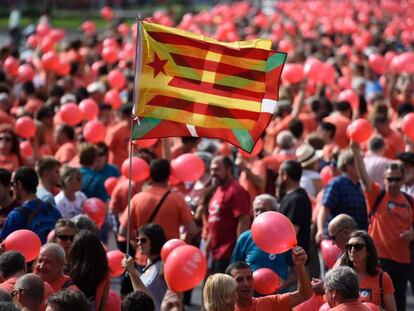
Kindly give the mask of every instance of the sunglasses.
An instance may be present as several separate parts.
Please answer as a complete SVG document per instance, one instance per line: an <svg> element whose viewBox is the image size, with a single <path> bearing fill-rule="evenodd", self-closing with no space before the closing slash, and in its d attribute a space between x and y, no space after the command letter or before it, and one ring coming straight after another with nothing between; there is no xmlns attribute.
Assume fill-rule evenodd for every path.
<svg viewBox="0 0 414 311"><path fill-rule="evenodd" d="M143 244L147 242L149 240L146 238L136 238L136 242L139 243Z"/></svg>
<svg viewBox="0 0 414 311"><path fill-rule="evenodd" d="M365 246L365 244L360 243L356 243L354 244L346 244L346 247L347 251L351 251L353 247L355 250L356 251L361 251Z"/></svg>
<svg viewBox="0 0 414 311"><path fill-rule="evenodd" d="M400 177L388 177L385 179L389 182L398 182L402 181L402 178Z"/></svg>
<svg viewBox="0 0 414 311"><path fill-rule="evenodd" d="M0 141L11 142L12 140L12 138L10 137L0 137Z"/></svg>
<svg viewBox="0 0 414 311"><path fill-rule="evenodd" d="M73 241L74 237L74 235L56 235L56 237L63 241L69 241L67 240Z"/></svg>
<svg viewBox="0 0 414 311"><path fill-rule="evenodd" d="M98 156L102 156L100 157L104 156L108 155L104 152L100 152L99 151Z"/></svg>
<svg viewBox="0 0 414 311"><path fill-rule="evenodd" d="M343 228L341 229L334 235L328 237L330 240L335 241L336 241L337 236L345 229Z"/></svg>
<svg viewBox="0 0 414 311"><path fill-rule="evenodd" d="M10 293L13 298L19 293L27 289L22 288L20 289L18 289L14 290Z"/></svg>

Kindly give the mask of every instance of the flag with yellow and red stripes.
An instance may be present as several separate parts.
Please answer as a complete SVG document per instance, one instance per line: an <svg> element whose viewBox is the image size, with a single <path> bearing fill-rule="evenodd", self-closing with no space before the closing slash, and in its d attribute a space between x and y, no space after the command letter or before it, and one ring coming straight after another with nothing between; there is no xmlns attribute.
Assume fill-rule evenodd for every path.
<svg viewBox="0 0 414 311"><path fill-rule="evenodd" d="M271 50L271 41L262 39L225 43L207 37L182 30L142 21L139 28L136 82L136 101L134 107L134 115L138 117L139 123L133 128L132 139L139 139L181 136L205 137L223 139L246 151L250 152L270 121L278 99L279 82L286 54Z"/></svg>

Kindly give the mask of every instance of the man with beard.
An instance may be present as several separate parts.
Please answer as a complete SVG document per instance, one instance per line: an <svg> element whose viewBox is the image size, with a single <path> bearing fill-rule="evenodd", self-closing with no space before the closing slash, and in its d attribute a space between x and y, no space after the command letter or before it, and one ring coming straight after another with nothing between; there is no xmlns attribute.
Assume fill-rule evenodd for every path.
<svg viewBox="0 0 414 311"><path fill-rule="evenodd" d="M278 191L281 195L280 202L279 211L289 218L293 224L296 232L298 244L300 246L308 253L309 249L311 223L312 209L311 202L305 190L299 186L300 181L302 174L302 168L300 163L294 160L287 160L280 166L278 179L277 183L278 187Z"/></svg>
<svg viewBox="0 0 414 311"><path fill-rule="evenodd" d="M209 235L207 243L207 251L210 251L212 256L212 273L223 273L228 265L238 237L241 233L249 229L251 209L249 195L233 177L233 164L229 157L218 156L213 159L210 169L212 178L212 182L218 186L210 201L208 208L208 223Z"/></svg>
<svg viewBox="0 0 414 311"><path fill-rule="evenodd" d="M36 193L37 197L43 201L48 203L55 207L57 207L53 196L56 194L56 190L59 185L59 171L61 163L52 157L43 157L36 163L36 169L39 179L39 184Z"/></svg>

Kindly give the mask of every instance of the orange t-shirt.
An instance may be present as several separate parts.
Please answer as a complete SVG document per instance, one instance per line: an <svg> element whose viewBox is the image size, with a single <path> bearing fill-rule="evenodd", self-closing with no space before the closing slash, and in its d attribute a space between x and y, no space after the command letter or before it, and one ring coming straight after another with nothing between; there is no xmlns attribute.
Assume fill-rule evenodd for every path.
<svg viewBox="0 0 414 311"><path fill-rule="evenodd" d="M265 187L260 188L255 186L252 181L248 179L247 174L246 172L242 171L239 178L239 182L242 187L249 193L251 207L252 206L253 201L256 196L261 194L264 193ZM247 168L249 168L255 175L262 176L265 180L265 185L266 183L266 168L264 162L259 159L255 159L257 160L251 160L246 163Z"/></svg>
<svg viewBox="0 0 414 311"><path fill-rule="evenodd" d="M411 227L414 222L412 209L409 203L401 192L396 198L393 198L387 192L378 206L376 211L371 220L369 227L369 233L374 241L380 258L392 260L401 263L410 263L410 253L409 242L401 238L399 234L411 229ZM375 201L381 190L379 185L374 183L371 192L365 192L367 200L368 213L370 213Z"/></svg>
<svg viewBox="0 0 414 311"><path fill-rule="evenodd" d="M360 296L359 300L362 302L371 302L377 305L381 305L380 284L380 273L376 274L378 275L373 276L369 275L365 275L363 278L359 278L359 282L360 290L359 289ZM382 282L383 286L384 294L393 294L394 290L393 283L388 273L383 272L382 277Z"/></svg>
<svg viewBox="0 0 414 311"><path fill-rule="evenodd" d="M107 135L106 133L105 141L108 146L110 152L109 157L109 162L115 165L119 168L121 168L123 161L128 158L129 154L128 155L129 150L128 150L130 135L130 126L127 121L121 121L115 125L108 128Z"/></svg>
<svg viewBox="0 0 414 311"><path fill-rule="evenodd" d="M123 176L122 176L115 187L111 195L111 199L109 205L110 211L114 214L118 214L123 212L127 206L128 202L129 180ZM142 186L144 182L135 182L131 181L131 197L137 193L141 191Z"/></svg>
<svg viewBox="0 0 414 311"><path fill-rule="evenodd" d="M63 275L53 282L49 282L54 291L54 292L58 292L62 290L65 283L71 281L71 279L70 277L66 275ZM79 290L77 286L74 284L68 285L70 286L65 287L65 289L78 291Z"/></svg>
<svg viewBox="0 0 414 311"><path fill-rule="evenodd" d="M177 192L172 191L165 200L159 210L153 222L159 224L164 230L167 240L174 238L179 238L179 227L192 221L193 217L188 206L185 201L183 196ZM156 206L166 192L168 188L152 185L146 190L135 195L131 200L131 209L130 222L131 236L134 236L136 230L147 222ZM128 212L126 209L121 217L120 222L122 227L126 229L127 225Z"/></svg>
<svg viewBox="0 0 414 311"><path fill-rule="evenodd" d="M349 143L349 139L346 134L346 129L351 122L348 118L344 116L339 113L335 113L328 116L323 119L324 122L328 122L333 124L336 126L336 130L334 138L335 143L341 148L345 148L347 147Z"/></svg>
<svg viewBox="0 0 414 311"><path fill-rule="evenodd" d="M67 163L71 161L77 154L77 149L75 143L71 142L66 142L68 143L65 143L61 146L58 149L55 154L55 158L61 163Z"/></svg>
<svg viewBox="0 0 414 311"><path fill-rule="evenodd" d="M3 168L12 172L16 170L20 167L20 163L18 157L14 154L7 155L9 156L0 155L0 168Z"/></svg>
<svg viewBox="0 0 414 311"><path fill-rule="evenodd" d="M335 307L330 309L332 311L370 311L371 309L365 305L358 301L355 302L343 303Z"/></svg>
<svg viewBox="0 0 414 311"><path fill-rule="evenodd" d="M288 311L292 310L290 303L290 294L283 294L281 295L273 295L257 298L252 297L252 302L250 306L242 308L236 305L235 311L284 311L284 310Z"/></svg>

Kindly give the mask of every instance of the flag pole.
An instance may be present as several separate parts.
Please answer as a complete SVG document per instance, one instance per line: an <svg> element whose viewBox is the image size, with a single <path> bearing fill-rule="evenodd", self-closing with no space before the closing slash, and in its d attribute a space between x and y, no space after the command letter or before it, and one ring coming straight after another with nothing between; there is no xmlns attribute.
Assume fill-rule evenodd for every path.
<svg viewBox="0 0 414 311"><path fill-rule="evenodd" d="M128 200L127 211L128 215L127 220L127 230L126 237L127 241L126 248L126 255L129 255L130 247L130 206L132 190L132 149L133 151L132 137L134 126L134 122L140 123L135 113L135 106L139 95L137 83L139 83L139 75L141 70L141 66L142 56L140 51L139 53L138 45L142 42L141 27L141 16L139 12L137 15L137 39L136 46L135 69L134 85L133 100L133 108L131 118L130 140L129 145L129 168L128 191Z"/></svg>

